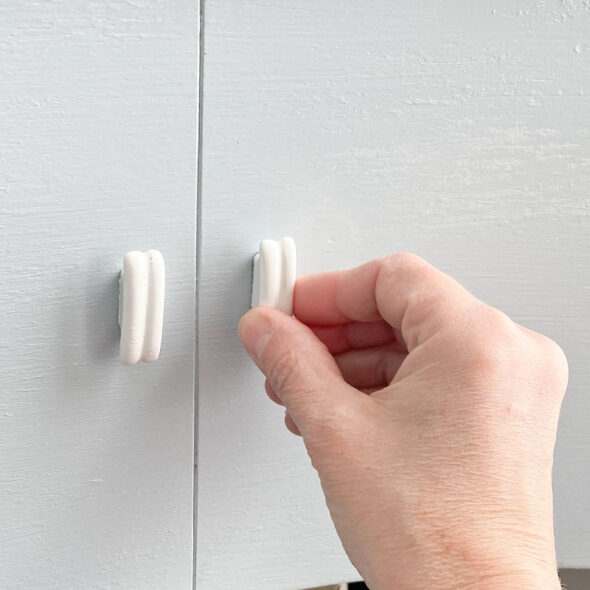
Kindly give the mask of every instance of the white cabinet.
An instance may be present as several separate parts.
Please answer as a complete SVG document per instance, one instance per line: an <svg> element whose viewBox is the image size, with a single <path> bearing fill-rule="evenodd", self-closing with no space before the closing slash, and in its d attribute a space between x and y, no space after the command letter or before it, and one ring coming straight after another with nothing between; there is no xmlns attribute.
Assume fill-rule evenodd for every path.
<svg viewBox="0 0 590 590"><path fill-rule="evenodd" d="M571 382L561 421L555 468L556 527L560 565L590 568L590 369L586 359L589 348L590 240L590 10L585 2L422 0L299 0L206 0L105 0L31 3L9 0L0 6L0 312L4 332L0 345L0 587L4 590L169 590L209 590L286 590L359 578L342 551L302 442L284 429L281 410L266 399L261 377L237 340L237 321L249 305L252 257L261 238L295 237L301 273L348 267L390 252L412 250L460 279L479 296L561 343L571 362ZM162 355L156 363L126 367L118 361L117 280L124 252L159 248L166 259L167 289Z"/></svg>
<svg viewBox="0 0 590 590"><path fill-rule="evenodd" d="M0 589L5 590L190 590L193 554L194 377L196 229L195 172L198 8L193 0L169 2L23 2L8 0L0 6L0 315L3 327L0 342ZM166 317L161 360L151 365L124 366L118 361L117 282L123 254L129 250L156 248L165 253L168 271Z"/></svg>
<svg viewBox="0 0 590 590"><path fill-rule="evenodd" d="M298 588L355 577L331 527L314 471L309 467L302 442L285 431L281 410L265 398L262 376L255 370L234 335L239 316L247 307L251 257L261 238L291 235L297 240L300 273L347 267L394 251L414 251L455 276L479 296L503 309L523 324L553 336L566 349L571 365L571 383L564 407L557 453L555 492L558 550L561 566L590 567L590 344L588 300L590 293L590 12L585 2L386 0L326 0L276 1L209 0L205 3L199 300L197 580L200 588Z"/></svg>

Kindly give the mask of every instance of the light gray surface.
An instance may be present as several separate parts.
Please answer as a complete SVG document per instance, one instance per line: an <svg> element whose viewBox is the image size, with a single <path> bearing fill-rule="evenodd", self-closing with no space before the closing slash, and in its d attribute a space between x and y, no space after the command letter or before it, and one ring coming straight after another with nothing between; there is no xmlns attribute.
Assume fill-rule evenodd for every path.
<svg viewBox="0 0 590 590"><path fill-rule="evenodd" d="M297 242L301 274L351 266L400 249L415 251L457 277L477 294L526 325L556 338L565 348L571 364L571 382L561 422L556 466L556 512L559 561L565 567L589 567L590 559L590 366L587 361L590 327L588 315L590 223L588 188L590 184L590 10L587 2L424 0L399 1L303 0L299 2L208 0L205 9L205 56L203 117L202 258L200 278L197 580L201 590L302 588L356 577L332 530L317 480L300 441L284 430L281 410L265 398L262 377L252 365L236 338L236 324L249 303L251 260L260 239L292 235Z"/></svg>
<svg viewBox="0 0 590 590"><path fill-rule="evenodd" d="M194 306L195 302L195 191L197 35L197 3L193 0L156 1L28 2L9 0L0 4L0 315L3 329L0 341L0 589L5 590L99 590L191 589L192 583ZM167 300L162 355L157 364L125 367L118 362L117 281L123 254L130 249L160 248L167 263Z"/></svg>

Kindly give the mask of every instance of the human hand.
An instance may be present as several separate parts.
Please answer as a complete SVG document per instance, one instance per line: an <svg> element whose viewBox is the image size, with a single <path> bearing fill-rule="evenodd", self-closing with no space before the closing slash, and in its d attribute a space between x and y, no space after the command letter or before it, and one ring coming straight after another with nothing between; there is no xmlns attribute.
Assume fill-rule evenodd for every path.
<svg viewBox="0 0 590 590"><path fill-rule="evenodd" d="M240 321L239 334L248 352L266 377L266 389L270 398L286 407L286 427L302 435L312 463L317 470L335 526L350 559L373 590L558 589L553 534L551 473L558 417L567 382L567 363L562 351L552 340L514 323L504 314L478 300L456 282L415 255L399 253L350 270L298 277L294 292L294 318L265 306L248 311Z"/></svg>

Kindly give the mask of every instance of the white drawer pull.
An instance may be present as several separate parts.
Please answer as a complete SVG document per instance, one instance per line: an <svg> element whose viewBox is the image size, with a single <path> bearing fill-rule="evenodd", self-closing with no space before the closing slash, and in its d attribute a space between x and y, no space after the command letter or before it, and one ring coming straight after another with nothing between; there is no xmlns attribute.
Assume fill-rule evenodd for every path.
<svg viewBox="0 0 590 590"><path fill-rule="evenodd" d="M119 282L119 323L121 328L120 351L120 359L123 364L132 365L139 361L152 362L158 359L160 353L162 334L165 286L165 268L162 254L157 250L150 250L146 252L132 251L125 254Z"/></svg>
<svg viewBox="0 0 590 590"><path fill-rule="evenodd" d="M251 306L268 306L276 308L291 315L293 311L293 296L296 277L296 250L294 240L289 237L285 237L278 241L270 240L264 240L260 243L259 252L254 256L253 267L253 280Z"/></svg>

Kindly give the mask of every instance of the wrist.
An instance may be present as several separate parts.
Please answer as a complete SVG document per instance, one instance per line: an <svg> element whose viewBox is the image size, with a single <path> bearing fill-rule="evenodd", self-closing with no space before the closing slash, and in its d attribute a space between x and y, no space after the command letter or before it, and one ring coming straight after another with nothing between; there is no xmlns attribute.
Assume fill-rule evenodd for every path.
<svg viewBox="0 0 590 590"><path fill-rule="evenodd" d="M562 590L557 571L553 572L546 572L529 570L517 572L491 574L481 577L479 581L475 581L469 585L464 587L464 590L496 590L501 587L504 590Z"/></svg>
<svg viewBox="0 0 590 590"><path fill-rule="evenodd" d="M416 590L427 587L431 590L496 590L500 589L505 590L563 590L557 572L551 572L535 571L531 569L515 572L490 572L484 575L478 575L474 572L462 573L457 572L452 576L444 580L438 579L434 581L437 577L437 572L433 571L433 575L425 575L429 579L424 586L425 580L418 580L416 575L411 576L413 581L406 585L399 582L406 576L400 576L399 572L394 576L384 578L370 585L371 590L390 590L394 588L401 590Z"/></svg>
<svg viewBox="0 0 590 590"><path fill-rule="evenodd" d="M561 590L553 545L549 538L542 544L538 538L521 539L518 544L507 535L502 543L494 542L481 531L481 541L477 542L471 537L469 541L448 538L442 546L430 547L426 543L416 544L401 561L391 553L376 560L377 567L372 571L378 574L368 586L373 590L421 590L425 588L432 590L523 590Z"/></svg>

